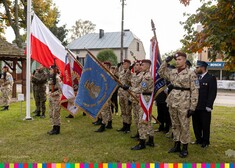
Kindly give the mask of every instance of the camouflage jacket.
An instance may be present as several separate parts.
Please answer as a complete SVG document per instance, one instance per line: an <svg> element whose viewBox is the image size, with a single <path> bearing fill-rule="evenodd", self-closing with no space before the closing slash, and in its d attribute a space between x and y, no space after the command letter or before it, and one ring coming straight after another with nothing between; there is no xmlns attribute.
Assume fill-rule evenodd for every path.
<svg viewBox="0 0 235 168"><path fill-rule="evenodd" d="M198 101L198 96L199 82L195 72L187 68L178 73L178 69L171 69L167 68L167 64L165 61L161 64L160 68L158 72L161 77L171 82L171 83L174 87L188 89L188 90L173 89L168 96L166 101L169 107L170 106L176 108L180 107L184 107L185 109L189 109L194 111L197 105Z"/></svg>

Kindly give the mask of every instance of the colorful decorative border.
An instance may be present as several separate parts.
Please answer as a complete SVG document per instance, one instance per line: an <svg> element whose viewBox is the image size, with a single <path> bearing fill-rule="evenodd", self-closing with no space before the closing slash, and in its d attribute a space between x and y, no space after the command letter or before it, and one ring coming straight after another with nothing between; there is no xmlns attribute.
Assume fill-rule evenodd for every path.
<svg viewBox="0 0 235 168"><path fill-rule="evenodd" d="M235 168L235 164L233 163L0 163L0 168Z"/></svg>

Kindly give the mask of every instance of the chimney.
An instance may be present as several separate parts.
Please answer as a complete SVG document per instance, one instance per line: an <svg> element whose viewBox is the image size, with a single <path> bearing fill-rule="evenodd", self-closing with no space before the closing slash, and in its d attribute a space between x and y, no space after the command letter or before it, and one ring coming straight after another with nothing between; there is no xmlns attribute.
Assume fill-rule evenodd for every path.
<svg viewBox="0 0 235 168"><path fill-rule="evenodd" d="M99 29L99 38L101 39L104 35L104 30L103 29Z"/></svg>

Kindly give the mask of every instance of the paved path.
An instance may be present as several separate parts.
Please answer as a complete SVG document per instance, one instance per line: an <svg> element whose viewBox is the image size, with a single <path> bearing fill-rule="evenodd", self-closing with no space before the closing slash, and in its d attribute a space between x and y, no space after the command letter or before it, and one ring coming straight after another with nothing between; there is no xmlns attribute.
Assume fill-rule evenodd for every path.
<svg viewBox="0 0 235 168"><path fill-rule="evenodd" d="M224 106L235 107L235 92L233 89L232 91L226 90L218 90L217 96L215 101L214 105L219 106Z"/></svg>

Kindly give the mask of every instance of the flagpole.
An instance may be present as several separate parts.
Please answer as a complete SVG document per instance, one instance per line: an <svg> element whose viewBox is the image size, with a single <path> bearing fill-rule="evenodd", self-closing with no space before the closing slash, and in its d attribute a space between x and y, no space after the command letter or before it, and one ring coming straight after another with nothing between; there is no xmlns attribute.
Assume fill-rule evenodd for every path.
<svg viewBox="0 0 235 168"><path fill-rule="evenodd" d="M67 48L65 48L70 54L79 65L79 66L83 67L83 65L76 59L71 51Z"/></svg>
<svg viewBox="0 0 235 168"><path fill-rule="evenodd" d="M106 67L105 68L103 64L101 64L99 60L87 49L86 48L87 52L93 57L94 60L95 58L96 62L98 62L101 67L106 70L107 73L111 76L112 76L115 81L121 86L123 86L123 84L119 81L121 80L118 80ZM136 96L134 95L133 94L130 90L127 90L130 95L138 102L140 101L136 98Z"/></svg>
<svg viewBox="0 0 235 168"><path fill-rule="evenodd" d="M27 0L27 56L26 61L27 59L26 68L26 89L27 87L26 94L26 115L25 120L32 120L32 119L30 115L30 77L31 71L30 73L31 67L30 69L31 61L30 57L31 55L31 39L30 41L31 33L31 0Z"/></svg>

